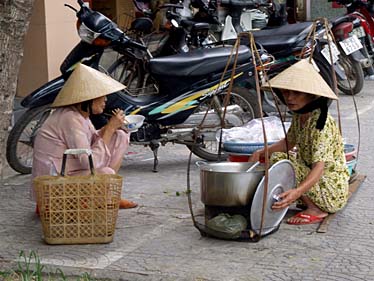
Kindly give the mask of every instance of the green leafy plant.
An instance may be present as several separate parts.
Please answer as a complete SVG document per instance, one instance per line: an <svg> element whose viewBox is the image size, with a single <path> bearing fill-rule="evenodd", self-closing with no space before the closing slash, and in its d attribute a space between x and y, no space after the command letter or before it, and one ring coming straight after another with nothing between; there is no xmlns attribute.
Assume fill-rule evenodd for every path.
<svg viewBox="0 0 374 281"><path fill-rule="evenodd" d="M31 280L42 281L42 272L44 268L44 266L40 264L40 260L39 258L34 251L31 251L28 257L24 251L20 251L19 258L17 272L19 273L22 278L21 280L26 281ZM31 271L31 264L33 259L34 259L35 265L35 269Z"/></svg>
<svg viewBox="0 0 374 281"><path fill-rule="evenodd" d="M24 251L21 251L18 257L17 268L14 270L0 271L0 280L9 281L41 281L46 280L50 281L59 280L65 281L68 279L64 274L60 268L56 269L55 273L44 273L45 266L41 264L40 259L37 254L33 251L30 252L28 256ZM94 281L95 279L91 278L89 274L86 272L77 277L77 281Z"/></svg>

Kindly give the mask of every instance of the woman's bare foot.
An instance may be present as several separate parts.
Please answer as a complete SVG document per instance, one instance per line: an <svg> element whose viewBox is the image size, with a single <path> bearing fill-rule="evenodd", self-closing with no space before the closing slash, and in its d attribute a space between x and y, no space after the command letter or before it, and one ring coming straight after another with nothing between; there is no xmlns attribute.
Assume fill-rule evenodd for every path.
<svg viewBox="0 0 374 281"><path fill-rule="evenodd" d="M303 211L288 219L287 222L289 224L308 224L321 222L328 214L316 206L308 197L304 195L300 198L306 206L307 208Z"/></svg>
<svg viewBox="0 0 374 281"><path fill-rule="evenodd" d="M288 219L287 222L289 224L309 224L321 222L328 214L328 213L323 212L319 209L318 208L319 211L312 209L309 208L305 210Z"/></svg>

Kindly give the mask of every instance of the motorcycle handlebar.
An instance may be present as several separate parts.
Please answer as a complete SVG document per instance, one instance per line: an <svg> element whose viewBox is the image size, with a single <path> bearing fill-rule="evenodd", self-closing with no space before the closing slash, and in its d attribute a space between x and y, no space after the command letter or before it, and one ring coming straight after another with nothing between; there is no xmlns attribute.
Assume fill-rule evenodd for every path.
<svg viewBox="0 0 374 281"><path fill-rule="evenodd" d="M78 10L72 6L68 4L64 4L64 6L69 8L76 12L77 14Z"/></svg>
<svg viewBox="0 0 374 281"><path fill-rule="evenodd" d="M128 47L132 47L140 50L145 51L147 50L147 46L144 45L140 43L134 41L128 37L127 36L123 36L125 37L123 38L125 42L125 43Z"/></svg>

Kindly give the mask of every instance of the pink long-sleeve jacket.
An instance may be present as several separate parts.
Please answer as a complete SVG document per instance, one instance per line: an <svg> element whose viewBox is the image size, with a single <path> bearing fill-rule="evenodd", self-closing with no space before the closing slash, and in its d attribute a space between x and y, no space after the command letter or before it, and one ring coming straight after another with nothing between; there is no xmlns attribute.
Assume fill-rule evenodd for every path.
<svg viewBox="0 0 374 281"><path fill-rule="evenodd" d="M33 167L32 172L33 177L50 174L54 171L59 173L61 169L63 153L67 149L80 148L91 149L93 153L93 160L95 170L101 173L114 173L113 169L110 168L112 163L118 163L123 156L127 149L129 144L129 135L121 130L117 130L113 136L109 145L105 144L98 131L94 127L90 119L82 116L74 106L56 108L39 130L34 143ZM78 156L69 156L67 161L65 174L70 175L85 174L89 174L89 164L87 155L80 155Z"/></svg>

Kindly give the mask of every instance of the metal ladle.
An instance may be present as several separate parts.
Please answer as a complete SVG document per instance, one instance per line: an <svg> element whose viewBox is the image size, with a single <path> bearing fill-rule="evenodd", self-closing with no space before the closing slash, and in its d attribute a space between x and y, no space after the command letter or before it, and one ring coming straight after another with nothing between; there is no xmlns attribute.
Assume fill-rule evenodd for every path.
<svg viewBox="0 0 374 281"><path fill-rule="evenodd" d="M246 170L247 174L249 172L253 172L251 171L255 170L255 168L261 163L258 161L256 162L250 167Z"/></svg>

